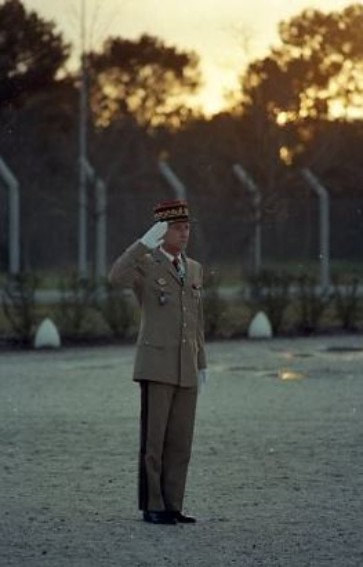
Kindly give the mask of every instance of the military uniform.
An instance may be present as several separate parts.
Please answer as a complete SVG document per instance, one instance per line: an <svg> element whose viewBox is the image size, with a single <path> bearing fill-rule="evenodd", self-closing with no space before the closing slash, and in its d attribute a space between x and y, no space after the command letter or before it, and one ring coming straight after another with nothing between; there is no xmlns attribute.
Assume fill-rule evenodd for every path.
<svg viewBox="0 0 363 567"><path fill-rule="evenodd" d="M139 460L139 506L140 510L169 511L181 511L192 441L198 386L198 371L206 367L204 344L202 298L202 266L197 262L182 254L185 275L182 279L170 261L160 249L151 251L138 240L126 250L115 262L110 273L111 282L134 290L141 308L141 316L133 378L141 387L140 451Z"/></svg>

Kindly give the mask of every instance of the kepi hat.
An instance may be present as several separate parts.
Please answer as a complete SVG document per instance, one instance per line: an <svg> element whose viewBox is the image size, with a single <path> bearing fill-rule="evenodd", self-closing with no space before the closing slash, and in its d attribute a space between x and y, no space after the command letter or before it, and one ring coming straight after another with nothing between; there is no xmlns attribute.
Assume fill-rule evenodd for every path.
<svg viewBox="0 0 363 567"><path fill-rule="evenodd" d="M155 222L162 221L172 222L189 221L189 211L187 202L184 200L170 200L161 202L154 206L153 213L154 211L154 218Z"/></svg>

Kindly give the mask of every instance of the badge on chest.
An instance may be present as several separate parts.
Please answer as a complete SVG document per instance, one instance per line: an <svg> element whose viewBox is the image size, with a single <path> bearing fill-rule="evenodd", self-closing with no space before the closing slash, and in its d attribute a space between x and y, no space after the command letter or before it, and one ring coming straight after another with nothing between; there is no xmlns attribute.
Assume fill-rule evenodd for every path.
<svg viewBox="0 0 363 567"><path fill-rule="evenodd" d="M168 300L167 295L167 293L165 287L167 282L166 281L164 278L159 278L157 281L157 282L159 286L159 304L162 306L166 304Z"/></svg>

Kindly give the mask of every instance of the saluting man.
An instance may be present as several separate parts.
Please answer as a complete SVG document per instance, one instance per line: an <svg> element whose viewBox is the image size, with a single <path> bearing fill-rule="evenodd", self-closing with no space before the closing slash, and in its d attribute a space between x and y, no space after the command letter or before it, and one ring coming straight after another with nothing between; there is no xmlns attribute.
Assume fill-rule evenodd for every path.
<svg viewBox="0 0 363 567"><path fill-rule="evenodd" d="M141 239L132 244L115 262L110 272L109 279L111 283L133 289L141 308L141 317L134 370L134 380L140 383L141 399L139 470L139 507L143 514L144 521L159 524L194 523L196 519L183 513L183 502L188 466L190 460L198 389L198 385L206 381L206 361L204 343L202 297L202 266L185 255L190 232L188 204L183 200L160 202L154 209L154 224Z"/></svg>

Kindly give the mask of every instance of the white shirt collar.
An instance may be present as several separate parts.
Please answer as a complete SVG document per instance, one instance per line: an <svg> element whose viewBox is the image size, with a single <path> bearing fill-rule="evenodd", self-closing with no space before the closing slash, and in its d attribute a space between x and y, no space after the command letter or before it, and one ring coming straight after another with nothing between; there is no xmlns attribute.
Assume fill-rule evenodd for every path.
<svg viewBox="0 0 363 567"><path fill-rule="evenodd" d="M161 246L160 248L161 252L170 260L171 263L174 260L175 256L174 256L169 253ZM177 256L178 260L181 261L182 261L182 257L180 252Z"/></svg>

